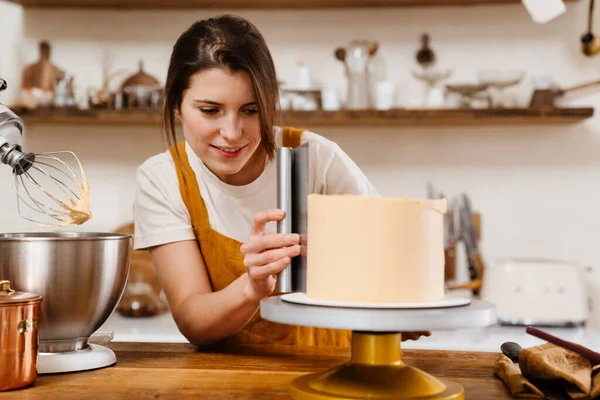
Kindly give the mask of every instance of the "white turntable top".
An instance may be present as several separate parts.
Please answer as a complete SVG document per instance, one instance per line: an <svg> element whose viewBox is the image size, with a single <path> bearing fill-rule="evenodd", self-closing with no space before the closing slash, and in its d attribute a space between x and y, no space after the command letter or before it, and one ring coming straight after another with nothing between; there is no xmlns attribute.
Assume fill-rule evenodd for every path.
<svg viewBox="0 0 600 400"><path fill-rule="evenodd" d="M496 324L496 306L480 300L471 299L470 303L466 305L449 307L408 309L404 308L363 308L300 304L283 300L281 296L274 296L262 300L260 310L262 318L274 322L295 325L321 328L342 329L358 331L387 332L449 330L484 327Z"/></svg>

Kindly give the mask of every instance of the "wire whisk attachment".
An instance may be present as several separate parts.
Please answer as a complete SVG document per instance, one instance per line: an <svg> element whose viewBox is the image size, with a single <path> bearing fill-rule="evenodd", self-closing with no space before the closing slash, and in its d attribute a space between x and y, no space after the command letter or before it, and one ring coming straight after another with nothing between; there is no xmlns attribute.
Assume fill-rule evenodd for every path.
<svg viewBox="0 0 600 400"><path fill-rule="evenodd" d="M61 151L35 154L31 153L24 153L19 145L5 145L0 148L0 161L12 167L14 180L14 186L17 197L17 210L21 217L42 226L56 226L60 227L83 224L91 218L90 205L90 188L84 171L81 162L72 151ZM72 158L74 162L69 162L68 158Z"/></svg>

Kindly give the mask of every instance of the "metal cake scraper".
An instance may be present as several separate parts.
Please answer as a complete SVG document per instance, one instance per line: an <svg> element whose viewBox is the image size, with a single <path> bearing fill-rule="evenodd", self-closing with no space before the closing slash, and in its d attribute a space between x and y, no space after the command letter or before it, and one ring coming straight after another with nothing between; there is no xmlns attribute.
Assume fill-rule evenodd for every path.
<svg viewBox="0 0 600 400"><path fill-rule="evenodd" d="M306 250L307 220L308 216L307 207L307 198L310 192L309 148L307 143L293 148L287 147L282 147L277 150L278 208L286 212L285 218L277 224L277 233L298 233L301 237L302 253L293 258L289 266L278 274L276 288L277 293L306 292L306 279L307 261Z"/></svg>

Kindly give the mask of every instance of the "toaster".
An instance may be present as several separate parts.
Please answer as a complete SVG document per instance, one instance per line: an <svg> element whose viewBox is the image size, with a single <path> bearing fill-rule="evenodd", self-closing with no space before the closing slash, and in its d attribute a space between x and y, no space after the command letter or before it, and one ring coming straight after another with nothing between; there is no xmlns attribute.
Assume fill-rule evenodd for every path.
<svg viewBox="0 0 600 400"><path fill-rule="evenodd" d="M498 260L487 267L483 278L481 294L481 299L497 305L498 323L505 325L570 326L579 326L585 324L588 314L588 301L587 286L585 280L586 275L582 268L571 262L547 259L528 259L523 258Z"/></svg>

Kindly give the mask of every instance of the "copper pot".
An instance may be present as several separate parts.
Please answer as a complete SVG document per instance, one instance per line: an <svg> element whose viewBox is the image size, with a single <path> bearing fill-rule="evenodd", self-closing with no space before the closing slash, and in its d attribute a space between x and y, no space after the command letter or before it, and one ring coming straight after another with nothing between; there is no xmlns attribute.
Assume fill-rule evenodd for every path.
<svg viewBox="0 0 600 400"><path fill-rule="evenodd" d="M11 290L9 281L3 280L0 284L0 391L22 388L33 384L37 377L37 362L39 341L38 318L42 296Z"/></svg>

